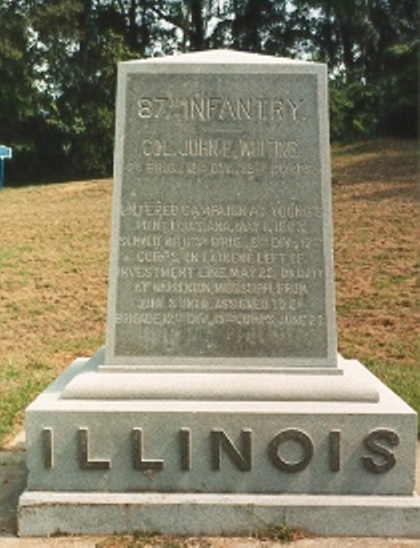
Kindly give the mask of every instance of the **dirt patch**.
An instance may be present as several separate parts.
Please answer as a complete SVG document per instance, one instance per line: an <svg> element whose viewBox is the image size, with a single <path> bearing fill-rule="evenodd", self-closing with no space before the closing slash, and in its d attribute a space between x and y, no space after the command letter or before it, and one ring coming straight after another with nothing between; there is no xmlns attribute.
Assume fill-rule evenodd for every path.
<svg viewBox="0 0 420 548"><path fill-rule="evenodd" d="M358 359L366 364L396 391L401 393L404 379L409 377L413 383L413 392L403 394L418 408L419 400L415 393L420 385L420 378L416 360L416 326L419 320L416 305L417 213L416 208L416 143L389 141L374 145L367 143L364 147L359 145L334 150L333 181L334 244L339 349L344 356Z"/></svg>

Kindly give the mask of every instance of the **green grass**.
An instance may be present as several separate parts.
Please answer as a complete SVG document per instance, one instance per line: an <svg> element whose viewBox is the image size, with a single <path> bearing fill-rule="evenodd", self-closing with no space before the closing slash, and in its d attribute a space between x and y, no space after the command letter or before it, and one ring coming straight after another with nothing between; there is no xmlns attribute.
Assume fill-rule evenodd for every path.
<svg viewBox="0 0 420 548"><path fill-rule="evenodd" d="M282 524L275 524L263 529L256 533L255 537L260 540L264 542L270 541L271 542L276 542L287 543L292 542L300 538L303 538L303 534L298 530L285 524L281 523Z"/></svg>
<svg viewBox="0 0 420 548"><path fill-rule="evenodd" d="M373 374L379 378L390 388L403 399L409 405L418 412L420 411L420 370L401 366L397 367L391 362L383 362L366 360L365 364Z"/></svg>
<svg viewBox="0 0 420 548"><path fill-rule="evenodd" d="M3 393L0 402L0 439L10 432L17 419L21 422L23 409L30 403L49 382L53 380L50 372L46 364L38 363L31 364L31 375L29 376L15 363L0 363L0 385Z"/></svg>

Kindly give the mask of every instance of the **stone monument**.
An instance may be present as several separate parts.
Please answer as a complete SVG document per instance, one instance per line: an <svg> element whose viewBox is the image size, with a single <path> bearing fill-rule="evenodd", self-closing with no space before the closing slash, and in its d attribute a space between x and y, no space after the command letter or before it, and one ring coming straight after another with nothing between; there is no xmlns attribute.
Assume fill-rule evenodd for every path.
<svg viewBox="0 0 420 548"><path fill-rule="evenodd" d="M92 359L78 359L28 407L26 414L28 485L20 500L19 532L23 536L62 533L127 533L139 530L176 534L245 534L280 522L326 535L417 535L420 527L420 504L414 494L416 414L358 362L337 356L334 310L326 69L325 65L223 50L125 63L119 65L109 302L106 344Z"/></svg>

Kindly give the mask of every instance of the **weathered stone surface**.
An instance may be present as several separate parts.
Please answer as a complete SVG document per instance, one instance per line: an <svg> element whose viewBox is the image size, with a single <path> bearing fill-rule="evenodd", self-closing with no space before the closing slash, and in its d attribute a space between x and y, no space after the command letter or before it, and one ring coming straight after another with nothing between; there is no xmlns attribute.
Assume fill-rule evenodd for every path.
<svg viewBox="0 0 420 548"><path fill-rule="evenodd" d="M246 534L274 524L286 523L320 535L372 535L417 537L420 520L420 500L414 494L415 414L410 408L359 364L350 363L369 383L373 382L380 394L380 404L275 402L121 401L64 400L60 397L63 386L87 364L79 359L48 389L33 402L27 411L28 487L20 501L20 535L49 535L58 531L71 534L126 533L141 530L175 534Z"/></svg>
<svg viewBox="0 0 420 548"><path fill-rule="evenodd" d="M78 360L28 408L26 429L28 443L29 491L179 492L206 493L262 493L411 495L414 487L415 431L415 413L357 362L342 360L342 368L348 367L367 384L374 384L380 395L380 403L342 402L280 402L169 400L83 400L61 399L62 390L72 377L91 365Z"/></svg>
<svg viewBox="0 0 420 548"><path fill-rule="evenodd" d="M114 534L143 532L184 535L247 535L268 531L270 527L285 524L289 527L296 527L310 534L325 536L346 536L405 537L416 539L420 538L420 498L375 496L355 497L280 495L154 494L140 494L34 493L26 492L22 498L21 506L20 535L38 536L54 534ZM373 546L388 546L388 541L384 538L372 540ZM365 546L365 542L359 543L346 540L345 546ZM336 546L342 543L337 537L329 546ZM395 545L401 546L408 541L395 541ZM241 539L235 539L235 545L242 545ZM320 541L312 540L311 545Z"/></svg>
<svg viewBox="0 0 420 548"><path fill-rule="evenodd" d="M221 51L120 64L117 118L116 164L107 349L106 364L120 366L131 364L227 367L336 366L336 351L331 262L329 148L327 117L326 69L324 65Z"/></svg>

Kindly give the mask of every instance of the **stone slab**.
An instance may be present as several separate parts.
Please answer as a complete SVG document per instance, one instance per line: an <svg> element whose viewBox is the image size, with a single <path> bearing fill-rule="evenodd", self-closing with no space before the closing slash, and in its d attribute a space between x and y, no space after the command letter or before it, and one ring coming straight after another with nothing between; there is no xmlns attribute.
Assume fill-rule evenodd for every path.
<svg viewBox="0 0 420 548"><path fill-rule="evenodd" d="M355 373L363 371L366 384L373 384L380 395L380 403L328 402L275 402L140 400L74 400L61 398L63 387L90 361L78 360L29 406L26 413L28 473L28 491L109 492L160 492L334 494L411 495L414 489L416 413L357 362L351 362Z"/></svg>
<svg viewBox="0 0 420 548"><path fill-rule="evenodd" d="M138 366L206 369L234 368L336 367L336 348L332 264L329 140L327 118L327 74L325 65L229 51L216 51L129 62L119 64L110 282L106 352L106 365L116 367Z"/></svg>
<svg viewBox="0 0 420 548"><path fill-rule="evenodd" d="M272 525L284 524L302 529L306 532L324 536L363 536L420 538L420 497L337 496L249 495L184 494L159 494L49 493L25 492L21 498L19 512L19 536L42 536L62 534L115 534L134 533L140 531L176 535L247 535L268 529Z"/></svg>
<svg viewBox="0 0 420 548"><path fill-rule="evenodd" d="M139 371L133 371L133 367L119 367L111 371L107 368L103 371L104 357L104 349L100 349L84 366L84 372L75 376L63 389L62 399L91 399L111 400L119 399L162 400L258 401L274 402L291 401L311 402L315 401L342 402L378 402L379 393L374 383L366 382L365 370L358 367L357 362L337 357L338 368L320 371L313 368L273 368L267 372L252 368L234 372L223 370L217 373L208 371L198 372L187 367L174 370L161 367L157 372L153 367Z"/></svg>
<svg viewBox="0 0 420 548"><path fill-rule="evenodd" d="M26 467L24 447L25 443L25 434L22 430L16 437L8 442L0 451L0 462L4 465L0 466L0 485L6 485L7 489L0 503L0 545L4 548L44 548L50 546L56 548L83 546L83 548L94 548L99 542L104 541L104 535L98 535L62 537L53 536L25 537L17 537L17 510L19 497L25 487ZM333 548L345 542L346 547L384 546L418 546L415 537L411 539L391 536L388 531L386 537L346 537L316 536L310 535L305 538L294 541L293 546L297 548ZM261 541L254 537L250 537L245 534L240 537L227 536L208 536L201 539L201 543L206 543L213 548L242 547L252 547L261 546ZM196 537L185 538L185 536L174 538L172 535L171 539L166 538L163 542L168 540L193 546L198 543ZM420 485L420 445L418 441L416 455L416 488L418 493ZM14 468L11 474L9 463ZM34 493L30 495L32 502ZM272 541L272 545L278 545Z"/></svg>

